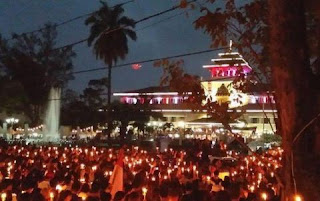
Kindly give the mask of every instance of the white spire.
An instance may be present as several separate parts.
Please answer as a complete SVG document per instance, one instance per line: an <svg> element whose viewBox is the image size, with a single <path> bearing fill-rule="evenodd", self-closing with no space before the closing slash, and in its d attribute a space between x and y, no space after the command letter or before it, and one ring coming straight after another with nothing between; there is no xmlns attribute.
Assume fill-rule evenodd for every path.
<svg viewBox="0 0 320 201"><path fill-rule="evenodd" d="M229 45L229 50L232 51L232 40L230 40Z"/></svg>

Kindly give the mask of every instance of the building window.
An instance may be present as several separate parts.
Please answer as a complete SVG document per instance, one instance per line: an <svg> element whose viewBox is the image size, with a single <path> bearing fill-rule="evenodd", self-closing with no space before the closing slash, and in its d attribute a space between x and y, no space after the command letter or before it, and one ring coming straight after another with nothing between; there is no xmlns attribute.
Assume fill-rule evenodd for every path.
<svg viewBox="0 0 320 201"><path fill-rule="evenodd" d="M259 123L259 118L251 118L251 121L249 122L254 123Z"/></svg>
<svg viewBox="0 0 320 201"><path fill-rule="evenodd" d="M264 118L263 121L266 125L267 124L269 123L269 119L268 118Z"/></svg>
<svg viewBox="0 0 320 201"><path fill-rule="evenodd" d="M171 117L171 121L174 122L176 121L176 117Z"/></svg>

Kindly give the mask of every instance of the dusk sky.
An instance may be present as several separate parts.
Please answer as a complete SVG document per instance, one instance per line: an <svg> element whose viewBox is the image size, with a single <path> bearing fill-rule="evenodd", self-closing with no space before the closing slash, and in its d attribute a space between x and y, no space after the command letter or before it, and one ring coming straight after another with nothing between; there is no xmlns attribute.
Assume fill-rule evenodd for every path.
<svg viewBox="0 0 320 201"><path fill-rule="evenodd" d="M195 30L192 23L199 15L199 11L191 11L188 18L184 13L173 18L137 32L138 41L129 43L129 53L124 61L120 61L119 64L161 57L187 53L209 49L210 45L210 38L200 30ZM61 0L57 1L51 0L0 0L0 32L4 37L8 37L12 32L19 33L30 31L37 29L47 22L59 23L74 17L95 11L101 5L98 0ZM140 70L134 70L129 66L118 68L113 70L113 91L123 91L159 85L159 79L162 73L161 69L154 68L152 63L145 63ZM165 10L177 4L180 1L174 0L137 0L124 6L126 15L136 20ZM71 43L88 37L89 29L84 24L84 18L68 24L58 27L58 42L57 47ZM85 42L74 47L77 56L74 60L74 71L96 68L104 66L103 62L97 60ZM202 65L209 64L211 59L215 57L218 52L213 52L194 56L184 57L185 63L185 71L194 74L207 78L209 74L206 70L202 69ZM79 92L86 87L89 79L97 79L107 75L105 70L76 75L74 80L69 83L69 87ZM185 10L179 9L136 25L136 30L168 17L175 15ZM114 5L126 1L124 0L112 0L108 1L109 5Z"/></svg>

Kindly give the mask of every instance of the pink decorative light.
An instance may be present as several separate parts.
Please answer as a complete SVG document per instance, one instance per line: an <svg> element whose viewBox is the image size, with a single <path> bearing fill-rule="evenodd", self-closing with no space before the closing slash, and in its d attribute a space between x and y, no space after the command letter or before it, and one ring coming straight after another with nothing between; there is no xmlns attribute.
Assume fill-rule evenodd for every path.
<svg viewBox="0 0 320 201"><path fill-rule="evenodd" d="M138 70L143 66L140 64L132 64L131 68L132 66L132 69L137 70Z"/></svg>

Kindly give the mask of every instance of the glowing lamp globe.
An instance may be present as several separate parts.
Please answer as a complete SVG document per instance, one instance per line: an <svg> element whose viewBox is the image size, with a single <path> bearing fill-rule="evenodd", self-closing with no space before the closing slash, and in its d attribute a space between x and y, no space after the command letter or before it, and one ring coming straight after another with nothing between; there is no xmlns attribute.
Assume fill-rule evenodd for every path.
<svg viewBox="0 0 320 201"><path fill-rule="evenodd" d="M132 66L131 66L133 70L138 70L142 67L141 64L132 64Z"/></svg>

